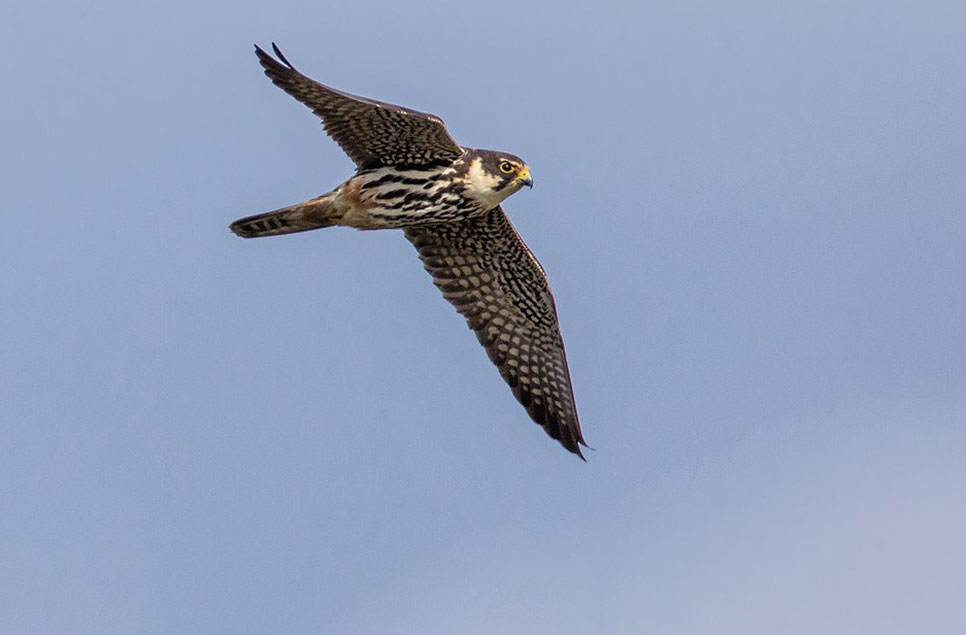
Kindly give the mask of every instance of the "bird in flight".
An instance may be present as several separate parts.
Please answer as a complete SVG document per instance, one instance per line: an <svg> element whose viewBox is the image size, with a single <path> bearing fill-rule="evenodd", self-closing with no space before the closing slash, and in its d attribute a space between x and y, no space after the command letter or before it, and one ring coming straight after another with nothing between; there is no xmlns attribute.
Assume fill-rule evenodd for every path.
<svg viewBox="0 0 966 635"><path fill-rule="evenodd" d="M345 93L321 84L298 72L273 42L274 58L256 45L256 55L270 80L321 118L325 130L358 166L355 174L330 192L302 203L237 220L229 228L243 238L280 235L334 226L362 229L402 229L445 298L463 316L529 416L565 448L583 458L580 446L586 446L581 432L553 296L543 268L510 223L500 204L525 186L532 187L531 171L525 161L509 153L461 147L449 134L442 119L434 115Z"/></svg>

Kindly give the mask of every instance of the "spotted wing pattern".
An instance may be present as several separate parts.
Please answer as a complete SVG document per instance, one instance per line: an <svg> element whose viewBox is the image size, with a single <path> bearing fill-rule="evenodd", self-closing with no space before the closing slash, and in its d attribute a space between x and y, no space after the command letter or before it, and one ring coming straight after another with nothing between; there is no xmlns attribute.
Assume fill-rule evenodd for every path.
<svg viewBox="0 0 966 635"><path fill-rule="evenodd" d="M534 420L569 450L581 456L580 446L585 444L580 430L566 358L553 298L544 270L517 233L501 208L497 207L486 214L461 223L445 223L406 229L406 235L417 248L420 258L447 300L463 315L503 377Z"/></svg>
<svg viewBox="0 0 966 635"><path fill-rule="evenodd" d="M448 133L442 119L434 115L352 95L323 85L307 77L295 69L273 43L276 60L256 45L256 54L268 77L277 85L299 101L311 108L323 121L324 129L343 149L361 170L389 166L422 166L449 163L461 156L463 150Z"/></svg>

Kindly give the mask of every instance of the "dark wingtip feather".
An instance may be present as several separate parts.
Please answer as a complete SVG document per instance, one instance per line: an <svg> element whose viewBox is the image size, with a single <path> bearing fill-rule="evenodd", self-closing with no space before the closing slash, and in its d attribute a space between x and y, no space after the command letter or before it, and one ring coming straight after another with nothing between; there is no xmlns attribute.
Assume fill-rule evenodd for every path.
<svg viewBox="0 0 966 635"><path fill-rule="evenodd" d="M572 427L561 421L557 417L546 412L537 410L531 406L526 408L532 418L542 426L549 436L556 440L566 449L587 462L581 450L581 445L590 449L584 441L578 427Z"/></svg>
<svg viewBox="0 0 966 635"><path fill-rule="evenodd" d="M255 49L256 55L262 67L267 71L275 67L280 67L281 65L263 49L256 44Z"/></svg>
<svg viewBox="0 0 966 635"><path fill-rule="evenodd" d="M583 454L581 450L581 445L591 450L594 450L584 442L582 438L578 437L575 443L570 443L564 444L566 448L578 456L582 461L587 462L586 458Z"/></svg>
<svg viewBox="0 0 966 635"><path fill-rule="evenodd" d="M275 42L272 42L272 48L279 60L291 69L296 70L294 66L287 59Z"/></svg>
<svg viewBox="0 0 966 635"><path fill-rule="evenodd" d="M256 55L260 63L266 71L266 73L287 74L291 71L298 72L292 64L287 59L273 42L272 45L274 52L279 59L277 60L256 44L255 49Z"/></svg>
<svg viewBox="0 0 966 635"><path fill-rule="evenodd" d="M254 44L255 51L256 55L259 60L263 65L268 60L274 61L268 53L264 50L257 44Z"/></svg>
<svg viewBox="0 0 966 635"><path fill-rule="evenodd" d="M236 235L243 238L251 238L256 235L247 230L242 226L241 221L234 221L228 228Z"/></svg>

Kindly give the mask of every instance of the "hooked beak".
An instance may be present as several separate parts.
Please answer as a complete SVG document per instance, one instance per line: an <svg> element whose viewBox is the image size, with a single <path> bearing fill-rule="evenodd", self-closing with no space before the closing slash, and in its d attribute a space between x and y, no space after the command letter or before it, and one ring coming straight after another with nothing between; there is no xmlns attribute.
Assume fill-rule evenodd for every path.
<svg viewBox="0 0 966 635"><path fill-rule="evenodd" d="M533 181L530 174L529 168L524 168L520 173L518 177L519 182L523 185L527 186L532 189L533 187Z"/></svg>

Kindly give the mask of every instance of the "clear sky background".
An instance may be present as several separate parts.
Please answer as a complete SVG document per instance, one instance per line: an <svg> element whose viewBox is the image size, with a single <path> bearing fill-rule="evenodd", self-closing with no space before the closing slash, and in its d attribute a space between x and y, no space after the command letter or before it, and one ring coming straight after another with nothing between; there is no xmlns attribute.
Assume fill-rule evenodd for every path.
<svg viewBox="0 0 966 635"><path fill-rule="evenodd" d="M962 2L849 1L622 3L166 2L23 2L3 8L0 117L0 633L723 633L966 633L966 177L966 10ZM596 449L583 464L529 421L461 319L439 295L402 234L338 229L249 242L230 234L229 221L322 194L351 174L352 166L310 113L263 77L251 47L275 41L304 72L335 87L442 115L460 143L517 153L532 165L536 187L512 197L505 208L548 270L555 291L586 439Z"/></svg>

